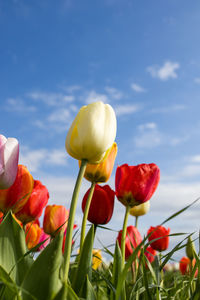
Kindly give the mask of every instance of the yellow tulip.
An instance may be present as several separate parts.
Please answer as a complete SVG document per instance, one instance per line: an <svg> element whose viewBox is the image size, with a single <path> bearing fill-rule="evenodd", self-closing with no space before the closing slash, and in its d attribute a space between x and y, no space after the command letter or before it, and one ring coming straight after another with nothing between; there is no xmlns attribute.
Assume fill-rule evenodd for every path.
<svg viewBox="0 0 200 300"><path fill-rule="evenodd" d="M88 181L93 182L106 182L110 178L113 168L115 160L117 153L117 144L114 142L111 148L108 149L102 161L98 164L87 164L84 176ZM79 167L81 163L81 161L80 160L79 163Z"/></svg>
<svg viewBox="0 0 200 300"><path fill-rule="evenodd" d="M68 132L66 139L65 146L67 151L70 155L76 159L80 160L85 159L90 163L95 164L100 163L104 157L106 152L112 145L115 139L116 135L116 118L115 113L113 109L109 104L105 104L99 101L100 102L95 102L81 108L78 113L73 122Z"/></svg>
<svg viewBox="0 0 200 300"><path fill-rule="evenodd" d="M102 263L102 259L101 250L95 249L93 249L92 254L92 267L95 271Z"/></svg>
<svg viewBox="0 0 200 300"><path fill-rule="evenodd" d="M149 211L150 207L150 201L147 201L139 205L135 206L130 209L130 213L131 215L136 217L144 215Z"/></svg>

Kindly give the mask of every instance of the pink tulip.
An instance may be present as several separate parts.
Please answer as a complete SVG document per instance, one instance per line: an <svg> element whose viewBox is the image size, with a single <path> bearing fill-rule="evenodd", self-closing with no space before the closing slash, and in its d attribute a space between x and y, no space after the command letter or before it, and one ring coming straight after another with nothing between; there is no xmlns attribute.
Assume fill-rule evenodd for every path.
<svg viewBox="0 0 200 300"><path fill-rule="evenodd" d="M16 177L18 168L19 150L19 144L16 138L8 138L8 140L5 136L1 135L0 134L0 189L6 189L10 187L14 182Z"/></svg>

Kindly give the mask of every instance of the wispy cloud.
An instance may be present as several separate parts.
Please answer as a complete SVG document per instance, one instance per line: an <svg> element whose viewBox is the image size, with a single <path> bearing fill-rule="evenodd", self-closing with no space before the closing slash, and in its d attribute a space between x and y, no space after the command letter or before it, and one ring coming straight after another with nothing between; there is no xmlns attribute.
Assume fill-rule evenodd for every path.
<svg viewBox="0 0 200 300"><path fill-rule="evenodd" d="M105 103L109 103L109 100L107 95L105 94L100 94L93 90L89 92L86 98L85 100L84 98L84 102L88 103L87 104L97 101L101 101Z"/></svg>
<svg viewBox="0 0 200 300"><path fill-rule="evenodd" d="M175 104L170 106L164 107L160 107L154 108L149 111L152 113L169 113L173 112L180 111L187 109L187 106L183 104Z"/></svg>
<svg viewBox="0 0 200 300"><path fill-rule="evenodd" d="M38 101L42 102L49 106L54 106L63 105L67 103L73 102L75 99L76 98L72 95L68 95L61 93L48 93L42 92L35 91L28 93L27 96L32 99Z"/></svg>
<svg viewBox="0 0 200 300"><path fill-rule="evenodd" d="M118 90L115 88L107 86L108 87L105 87L106 92L110 95L109 96L113 98L114 99L119 100L123 97L123 93Z"/></svg>
<svg viewBox="0 0 200 300"><path fill-rule="evenodd" d="M12 111L20 113L35 112L37 110L36 106L28 104L23 100L18 98L9 98L6 100L6 104L5 109L9 111Z"/></svg>
<svg viewBox="0 0 200 300"><path fill-rule="evenodd" d="M196 78L194 80L195 83L200 84L200 77Z"/></svg>
<svg viewBox="0 0 200 300"><path fill-rule="evenodd" d="M132 83L131 86L132 90L133 90L138 93L142 93L147 91L141 86L135 83Z"/></svg>
<svg viewBox="0 0 200 300"><path fill-rule="evenodd" d="M130 105L132 104L125 104L123 105L118 105L114 106L114 109L117 116L120 116L130 114L136 113L139 109L140 111L140 107L138 105L134 104Z"/></svg>
<svg viewBox="0 0 200 300"><path fill-rule="evenodd" d="M151 75L152 77L157 78L163 81L166 81L171 78L174 79L178 77L177 73L175 72L180 68L180 64L177 62L166 61L163 66L149 66L147 69L147 70Z"/></svg>
<svg viewBox="0 0 200 300"><path fill-rule="evenodd" d="M49 165L50 164L56 166L62 166L67 164L67 155L64 149L50 149L52 150L41 148L43 149L37 149L33 150L28 147L21 147L20 156L20 163L26 165L31 172L37 172L42 169L45 165Z"/></svg>

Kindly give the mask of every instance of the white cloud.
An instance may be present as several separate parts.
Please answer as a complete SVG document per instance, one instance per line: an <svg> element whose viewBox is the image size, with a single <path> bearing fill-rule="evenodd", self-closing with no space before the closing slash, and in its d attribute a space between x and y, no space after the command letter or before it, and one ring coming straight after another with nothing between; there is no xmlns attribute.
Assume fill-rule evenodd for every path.
<svg viewBox="0 0 200 300"><path fill-rule="evenodd" d="M114 106L114 109L117 116L120 116L134 113L138 111L140 109L138 105L132 104L134 105L128 104L123 104L125 105L120 105Z"/></svg>
<svg viewBox="0 0 200 300"><path fill-rule="evenodd" d="M200 163L200 154L198 155L191 156L189 160L194 163Z"/></svg>
<svg viewBox="0 0 200 300"><path fill-rule="evenodd" d="M135 92L140 93L147 91L141 86L135 83L133 83L132 82L131 87Z"/></svg>
<svg viewBox="0 0 200 300"><path fill-rule="evenodd" d="M73 102L75 98L73 95L68 95L61 93L48 93L35 91L27 94L28 97L34 100L42 102L49 106L54 106L63 105L67 103Z"/></svg>
<svg viewBox="0 0 200 300"><path fill-rule="evenodd" d="M149 112L154 113L169 113L173 112L180 111L187 109L187 106L183 104L173 104L175 105L164 107L160 107L154 108Z"/></svg>
<svg viewBox="0 0 200 300"><path fill-rule="evenodd" d="M107 86L108 87L105 87L106 92L114 99L119 100L123 97L123 95L120 91L115 88Z"/></svg>
<svg viewBox="0 0 200 300"><path fill-rule="evenodd" d="M108 98L106 94L99 94L93 90L89 92L88 95L84 101L88 104L93 102L100 101L104 102L105 103L109 103L109 102Z"/></svg>
<svg viewBox="0 0 200 300"><path fill-rule="evenodd" d="M42 169L43 166L46 165L50 164L56 166L62 166L67 164L67 155L65 149L50 149L52 150L41 148L43 149L37 149L33 150L27 147L21 147L20 152L20 163L27 166L27 167L30 171L31 172L37 172Z"/></svg>
<svg viewBox="0 0 200 300"><path fill-rule="evenodd" d="M9 98L6 100L6 104L5 109L9 111L19 112L20 113L31 112L35 112L37 110L35 106L27 104L24 100L17 98Z"/></svg>
<svg viewBox="0 0 200 300"><path fill-rule="evenodd" d="M142 131L146 129L156 129L157 127L156 123L152 122L148 123L146 123L138 126L139 130L143 130Z"/></svg>
<svg viewBox="0 0 200 300"><path fill-rule="evenodd" d="M156 66L151 66L147 68L147 70L151 75L152 77L157 78L163 81L165 81L171 78L175 79L176 78L178 77L176 70L180 68L180 66L178 62L176 62L166 61L162 67Z"/></svg>
<svg viewBox="0 0 200 300"><path fill-rule="evenodd" d="M200 78L195 78L194 81L195 83L200 84Z"/></svg>
<svg viewBox="0 0 200 300"><path fill-rule="evenodd" d="M138 128L139 132L134 139L134 143L137 148L148 148L146 149L153 148L159 146L162 142L162 136L158 129L156 124L152 122L153 123L147 123L139 125Z"/></svg>

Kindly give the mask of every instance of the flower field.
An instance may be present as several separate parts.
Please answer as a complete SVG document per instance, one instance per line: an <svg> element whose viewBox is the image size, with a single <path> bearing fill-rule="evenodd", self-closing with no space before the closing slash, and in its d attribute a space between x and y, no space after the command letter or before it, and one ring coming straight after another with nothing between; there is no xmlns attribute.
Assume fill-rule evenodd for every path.
<svg viewBox="0 0 200 300"><path fill-rule="evenodd" d="M19 154L19 142L14 138L8 138L0 134L0 299L34 300L75 300L79 299L98 300L130 300L155 300L168 299L179 300L200 299L200 260L198 251L195 249L193 233L171 233L171 229L167 227L167 222L175 218L193 205L198 199L190 203L179 211L170 216L160 224L154 227L150 224L145 236L141 236L138 226L138 219L149 212L151 199L160 182L160 168L154 163L134 165L123 164L117 167L115 175L115 191L106 183L109 179L115 163L118 147L115 141L117 128L117 123L114 110L110 105L99 102L95 102L81 108L73 122L67 134L65 146L69 155L78 160L79 170L75 186L72 190L71 206L67 208L57 203L53 205L48 205L49 195L48 189L40 181L34 179L26 166L18 164ZM121 229L116 237L114 252L105 246L100 249L94 249L94 239L98 237L98 226L103 230L108 230L107 225L112 218L115 201L120 201L122 210L124 210L124 218L121 222ZM82 224L80 229L75 222L77 205L81 205L79 199L79 193L82 181L86 179L92 184L81 200L83 213ZM181 240L173 249L168 250L171 236L180 236ZM177 264L174 260L174 255L179 251L184 249L185 255ZM135 219L135 225L127 226L128 219L131 214ZM104 262L103 256L104 252L109 258L109 262ZM79 248L78 252L71 254L75 245ZM42 223L39 219L44 212ZM85 229L89 221L89 231Z"/></svg>

